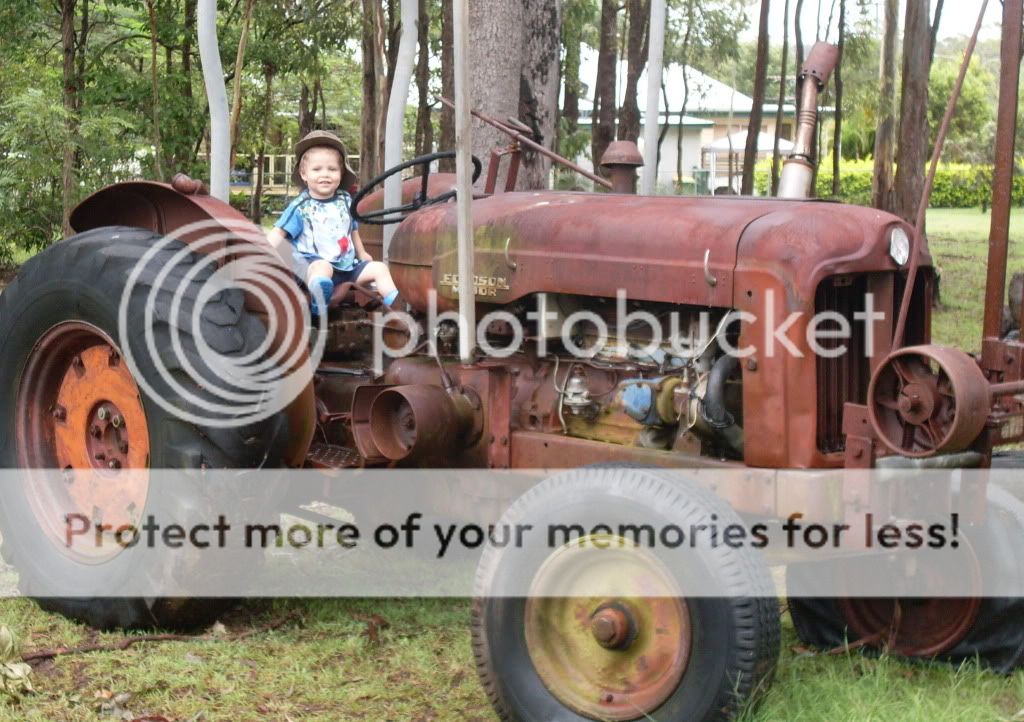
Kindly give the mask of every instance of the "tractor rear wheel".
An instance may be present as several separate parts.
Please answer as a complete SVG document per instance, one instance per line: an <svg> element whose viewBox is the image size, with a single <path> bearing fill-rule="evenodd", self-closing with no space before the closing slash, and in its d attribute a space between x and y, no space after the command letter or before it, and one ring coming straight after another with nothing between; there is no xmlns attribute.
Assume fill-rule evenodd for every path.
<svg viewBox="0 0 1024 722"><path fill-rule="evenodd" d="M112 227L93 230L58 243L29 260L0 298L0 468L20 469L21 479L0 489L0 529L3 558L18 570L22 594L39 597L39 590L67 589L103 565L105 574L138 574L114 548L103 557L86 559L68 553L53 520L56 509L114 509L103 522L120 522L154 507L175 520L193 518L209 503L202 482L174 484L173 494L152 488L147 469L248 468L279 465L288 434L285 416L280 412L243 426L197 423L174 411L194 411L194 398L212 398L209 390L193 378L196 366L204 364L203 353L238 358L257 350L268 334L262 322L245 309L241 291L232 288L205 300L199 291L214 273L181 243L141 229ZM183 628L210 623L233 601L229 599L127 598L46 597L40 605L98 628L139 627ZM56 486L33 481L32 470L86 469L103 484ZM184 359L134 353L132 367L125 361L125 346L150 334L157 349L169 349L173 325ZM172 293L154 289L159 271L176 284L178 306L172 305ZM128 312L124 327L119 324L119 307L127 293ZM143 307L155 303L151 326L145 328ZM148 264L132 286L127 280L143 261ZM199 314L198 326L181 325L188 314ZM190 332L201 328L199 339Z"/></svg>
<svg viewBox="0 0 1024 722"><path fill-rule="evenodd" d="M487 548L479 565L471 628L478 675L501 720L605 720L672 719L701 721L731 719L769 686L779 652L779 608L770 574L756 550L711 544L688 548L684 558L649 548L614 534L586 536L555 549ZM693 482L650 469L605 468L568 471L529 490L508 511L498 525L528 525L541 530L576 524L589 529L593 510L609 510L608 516L659 529L678 528L685 530L740 522L734 511L721 499ZM521 597L509 580L529 581L529 592ZM616 580L617 589L595 594L606 580ZM567 583L576 593L550 593ZM686 589L701 589L704 595L686 596Z"/></svg>
<svg viewBox="0 0 1024 722"><path fill-rule="evenodd" d="M977 562L976 569L969 572L977 576L977 587L990 591L1007 590L1003 596L991 597L885 599L863 598L789 598L789 612L798 636L805 644L822 649L834 649L863 640L870 647L885 647L892 653L912 658L936 658L956 664L976 658L997 672L1010 673L1024 665L1024 631L1019 623L1024 616L1024 599L1013 595L1024 583L1024 561L1017 551L1024 533L1024 504L1002 488L989 487L987 520L982 524L963 531ZM840 562L790 565L787 571L787 586L794 588L814 586L801 581L811 575L844 575ZM982 571L990 577L981 580Z"/></svg>

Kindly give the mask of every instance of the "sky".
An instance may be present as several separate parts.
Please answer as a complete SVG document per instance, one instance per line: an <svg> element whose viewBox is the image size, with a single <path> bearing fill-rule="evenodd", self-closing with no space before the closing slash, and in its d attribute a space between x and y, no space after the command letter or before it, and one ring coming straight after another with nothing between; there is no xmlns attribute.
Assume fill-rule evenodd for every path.
<svg viewBox="0 0 1024 722"><path fill-rule="evenodd" d="M939 30L939 38L968 36L972 33L981 7L981 0L945 0ZM805 0L803 9L801 26L805 37L813 40L816 24L816 17L820 6L822 32L824 32L833 0ZM982 32L982 38L998 37L1002 10L1002 4L997 0L989 0ZM781 37L780 30L783 24L785 4L783 0L771 0L769 21L773 41L776 36ZM755 0L749 4L747 12L751 23L744 36L748 40L756 37L760 3ZM830 40L835 43L838 12L838 1L834 15ZM883 3L879 0L870 0L869 5L874 7L881 19ZM857 0L847 0L848 14L857 4ZM901 0L899 17L902 25L905 1ZM790 13L795 9L796 0L790 0ZM933 10L936 2L931 0Z"/></svg>

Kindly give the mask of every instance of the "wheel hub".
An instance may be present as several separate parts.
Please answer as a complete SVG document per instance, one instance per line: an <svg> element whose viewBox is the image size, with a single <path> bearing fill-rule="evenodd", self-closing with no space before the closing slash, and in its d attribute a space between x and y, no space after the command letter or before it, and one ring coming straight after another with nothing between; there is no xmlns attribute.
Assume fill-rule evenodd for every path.
<svg viewBox="0 0 1024 722"><path fill-rule="evenodd" d="M617 537L588 537L555 551L545 562L533 580L525 612L525 637L531 660L544 685L559 701L583 716L601 720L632 720L655 711L676 690L688 663L692 640L689 610L671 573L654 555ZM615 580L614 586L621 589L624 583L646 595L626 598L617 595L599 596L572 596L571 587L594 591L603 579ZM559 596L549 596L554 589Z"/></svg>
<svg viewBox="0 0 1024 722"><path fill-rule="evenodd" d="M148 494L148 474L132 470L147 469L149 461L148 428L139 390L114 341L100 329L84 322L70 321L53 326L41 338L28 356L18 391L15 428L19 465L30 470L65 470L65 474L58 484L49 474L32 474L27 495L31 510L56 545L65 549L66 516L71 513L84 515L94 526L101 524L112 530L138 522ZM120 551L113 542L89 557L106 559Z"/></svg>

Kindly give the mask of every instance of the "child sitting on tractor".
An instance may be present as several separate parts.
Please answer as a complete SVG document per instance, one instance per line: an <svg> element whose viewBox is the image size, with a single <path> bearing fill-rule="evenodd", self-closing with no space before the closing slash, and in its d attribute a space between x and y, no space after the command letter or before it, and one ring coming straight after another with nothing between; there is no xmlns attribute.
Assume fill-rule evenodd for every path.
<svg viewBox="0 0 1024 722"><path fill-rule="evenodd" d="M268 234L270 241L276 245L288 240L292 247L293 270L306 282L311 294L311 310L314 316L325 315L334 287L346 282L373 283L389 308L396 300L398 292L386 265L373 259L365 249L358 233L358 225L351 215L351 197L346 190L356 184L356 176L347 164L344 145L336 135L326 131L313 131L296 143L293 181L303 190L288 206Z"/></svg>

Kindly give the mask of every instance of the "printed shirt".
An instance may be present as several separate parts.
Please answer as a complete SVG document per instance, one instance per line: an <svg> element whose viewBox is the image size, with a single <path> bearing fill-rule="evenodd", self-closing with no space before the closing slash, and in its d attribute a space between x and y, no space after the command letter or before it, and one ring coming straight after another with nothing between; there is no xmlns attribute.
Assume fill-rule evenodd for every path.
<svg viewBox="0 0 1024 722"><path fill-rule="evenodd" d="M356 253L352 235L359 225L351 216L350 207L351 197L343 191L337 192L333 198L326 200L313 199L307 191L303 191L285 210L275 225L287 233L296 253L307 260L324 259L340 270L350 270L354 265Z"/></svg>

